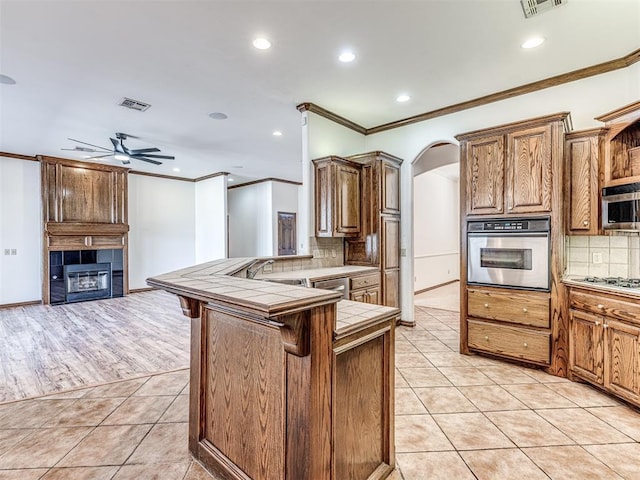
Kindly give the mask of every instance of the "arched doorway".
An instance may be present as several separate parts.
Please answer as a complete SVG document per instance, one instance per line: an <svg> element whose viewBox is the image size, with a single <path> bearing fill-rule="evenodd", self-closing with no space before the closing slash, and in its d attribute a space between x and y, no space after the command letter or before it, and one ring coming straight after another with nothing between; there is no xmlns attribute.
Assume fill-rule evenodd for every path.
<svg viewBox="0 0 640 480"><path fill-rule="evenodd" d="M460 266L459 165L459 146L449 142L436 142L426 147L416 158L412 164L413 186L413 236L414 304L455 311L459 310L459 283Z"/></svg>

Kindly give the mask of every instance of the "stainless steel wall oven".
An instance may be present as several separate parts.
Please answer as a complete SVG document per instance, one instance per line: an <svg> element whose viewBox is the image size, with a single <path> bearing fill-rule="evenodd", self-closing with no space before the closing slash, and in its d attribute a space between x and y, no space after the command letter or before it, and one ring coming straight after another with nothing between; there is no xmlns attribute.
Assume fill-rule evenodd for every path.
<svg viewBox="0 0 640 480"><path fill-rule="evenodd" d="M470 220L467 225L467 283L472 284L537 290L550 291L550 217L538 217L534 218Z"/></svg>

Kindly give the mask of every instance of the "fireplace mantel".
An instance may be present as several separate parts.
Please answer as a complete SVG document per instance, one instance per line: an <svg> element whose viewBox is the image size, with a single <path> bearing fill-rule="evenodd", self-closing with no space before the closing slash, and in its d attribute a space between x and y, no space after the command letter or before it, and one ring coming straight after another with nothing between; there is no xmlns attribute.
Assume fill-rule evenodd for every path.
<svg viewBox="0 0 640 480"><path fill-rule="evenodd" d="M125 296L128 292L128 263L127 258L129 225L128 220L127 192L128 168L77 161L55 157L39 156L41 164L43 223L43 303L50 304L50 281L49 260L51 252L60 251L123 249L123 289Z"/></svg>

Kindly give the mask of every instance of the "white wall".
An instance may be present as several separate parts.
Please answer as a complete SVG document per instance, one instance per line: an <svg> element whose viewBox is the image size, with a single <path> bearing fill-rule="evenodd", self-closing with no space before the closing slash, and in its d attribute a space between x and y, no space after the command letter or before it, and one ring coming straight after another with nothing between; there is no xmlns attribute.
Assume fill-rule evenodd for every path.
<svg viewBox="0 0 640 480"><path fill-rule="evenodd" d="M273 237L272 204L272 182L262 182L254 184L227 190L227 196L229 219L229 257L257 256L271 256L273 249L272 241Z"/></svg>
<svg viewBox="0 0 640 480"><path fill-rule="evenodd" d="M282 182L272 182L272 202L271 206L272 228L272 255L278 256L278 212L296 213L296 227L298 220L298 192L301 186Z"/></svg>
<svg viewBox="0 0 640 480"><path fill-rule="evenodd" d="M133 174L128 175L129 192L129 289L148 288L145 279L150 276L165 273L195 264L195 247L196 243L195 232L195 183Z"/></svg>
<svg viewBox="0 0 640 480"><path fill-rule="evenodd" d="M459 185L458 181L440 175L437 169L415 176L413 182L414 225L413 235L414 257L414 292L455 280L459 278L459 255L460 235L459 212Z"/></svg>
<svg viewBox="0 0 640 480"><path fill-rule="evenodd" d="M195 183L195 263L201 263L227 257L227 175L222 175L201 181Z"/></svg>
<svg viewBox="0 0 640 480"><path fill-rule="evenodd" d="M42 232L40 166L40 162L0 157L0 305L42 300ZM5 249L16 249L16 255L4 255Z"/></svg>

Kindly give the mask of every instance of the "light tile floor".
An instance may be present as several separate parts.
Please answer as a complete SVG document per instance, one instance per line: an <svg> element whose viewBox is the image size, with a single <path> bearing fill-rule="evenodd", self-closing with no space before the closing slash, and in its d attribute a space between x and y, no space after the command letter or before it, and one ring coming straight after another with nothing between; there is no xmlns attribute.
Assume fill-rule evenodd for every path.
<svg viewBox="0 0 640 480"><path fill-rule="evenodd" d="M399 327L397 331L396 408L396 446L398 470L392 480L495 480L528 479L589 480L640 479L640 412L590 387L547 375L542 372L477 356L458 355L458 313L417 306L415 328ZM210 476L197 464L191 461L187 452L188 370L181 370L51 396L0 405L0 480L121 480L125 479L210 480Z"/></svg>

